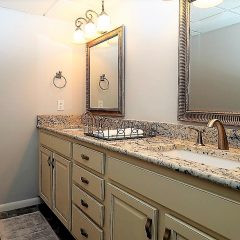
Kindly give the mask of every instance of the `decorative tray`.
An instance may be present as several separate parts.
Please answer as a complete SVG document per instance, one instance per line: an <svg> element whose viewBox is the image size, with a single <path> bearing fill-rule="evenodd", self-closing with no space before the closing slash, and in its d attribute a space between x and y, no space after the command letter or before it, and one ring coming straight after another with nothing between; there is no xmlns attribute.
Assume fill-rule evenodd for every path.
<svg viewBox="0 0 240 240"><path fill-rule="evenodd" d="M83 125L84 123L84 134L88 136L106 140L119 140L130 139L141 138L152 137L156 136L156 128L155 124L146 124L135 121L129 121L121 119L110 118L98 116L94 116L88 112L83 115L82 120Z"/></svg>

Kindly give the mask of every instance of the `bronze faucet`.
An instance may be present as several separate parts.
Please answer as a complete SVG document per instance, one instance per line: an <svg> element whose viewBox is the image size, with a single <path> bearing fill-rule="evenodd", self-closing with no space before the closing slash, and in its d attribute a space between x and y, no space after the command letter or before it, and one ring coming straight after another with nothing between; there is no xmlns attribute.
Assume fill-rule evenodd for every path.
<svg viewBox="0 0 240 240"><path fill-rule="evenodd" d="M213 119L208 122L207 126L213 128L211 127L216 127L218 131L218 149L225 150L229 150L229 148L226 132L224 127L220 120L216 119Z"/></svg>

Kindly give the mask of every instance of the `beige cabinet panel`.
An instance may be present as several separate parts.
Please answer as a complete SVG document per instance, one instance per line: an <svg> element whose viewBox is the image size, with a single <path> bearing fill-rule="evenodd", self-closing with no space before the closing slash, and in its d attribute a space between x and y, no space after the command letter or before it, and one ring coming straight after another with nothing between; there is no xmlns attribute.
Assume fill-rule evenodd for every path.
<svg viewBox="0 0 240 240"><path fill-rule="evenodd" d="M148 170L128 163L115 158L108 158L107 165L108 163L108 172L109 178L160 204L213 231L231 240L239 240L239 227L240 205L239 203L218 195L201 189L181 182L176 180L156 173ZM199 201L205 207L203 208L199 208ZM226 222L231 223L232 224L226 224Z"/></svg>
<svg viewBox="0 0 240 240"><path fill-rule="evenodd" d="M40 133L39 137L40 139L40 144L44 145L52 149L53 150L57 151L59 153L68 157L71 157L72 153L72 143L63 139L57 137L41 132Z"/></svg>
<svg viewBox="0 0 240 240"><path fill-rule="evenodd" d="M71 205L71 198L70 189L71 185L70 176L70 164L71 162L56 154L54 154L53 159L53 191L54 195L53 200L53 210L54 212L66 227L70 226L71 213L70 209Z"/></svg>
<svg viewBox="0 0 240 240"><path fill-rule="evenodd" d="M87 193L83 191L78 187L74 184L72 186L72 199L73 203L77 206L87 215L95 222L101 227L103 227L104 213L104 206L96 201L94 198L90 197Z"/></svg>
<svg viewBox="0 0 240 240"><path fill-rule="evenodd" d="M148 204L133 196L110 184L108 184L107 189L107 208L109 208L110 216L110 224L109 228L110 232L110 239L113 240L149 240L147 239L157 240L157 228L158 210Z"/></svg>
<svg viewBox="0 0 240 240"><path fill-rule="evenodd" d="M216 240L216 239L206 234L178 219L168 214L166 214L165 217L165 224L166 232L165 239L163 240Z"/></svg>
<svg viewBox="0 0 240 240"><path fill-rule="evenodd" d="M103 153L99 152L94 150L77 144L73 144L73 159L82 164L99 173L104 174L104 163L105 158Z"/></svg>
<svg viewBox="0 0 240 240"><path fill-rule="evenodd" d="M73 181L82 187L82 188L90 193L91 193L101 200L104 200L104 180L84 169L76 165L73 165Z"/></svg>
<svg viewBox="0 0 240 240"><path fill-rule="evenodd" d="M74 236L75 236L77 240L87 240L85 239L92 240L103 240L103 230L102 230L89 219L87 218L85 214L74 205L72 205L72 232Z"/></svg>
<svg viewBox="0 0 240 240"><path fill-rule="evenodd" d="M39 191L40 196L45 203L51 208L52 206L52 167L51 163L52 159L52 153L48 150L42 147L40 148L39 165Z"/></svg>

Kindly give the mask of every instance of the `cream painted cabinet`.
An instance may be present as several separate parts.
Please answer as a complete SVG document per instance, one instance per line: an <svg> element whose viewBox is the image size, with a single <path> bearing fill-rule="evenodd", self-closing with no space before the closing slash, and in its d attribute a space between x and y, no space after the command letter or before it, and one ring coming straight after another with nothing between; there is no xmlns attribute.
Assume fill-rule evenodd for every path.
<svg viewBox="0 0 240 240"><path fill-rule="evenodd" d="M66 227L70 227L69 223L71 211L70 206L71 208L71 200L70 185L71 181L70 176L71 178L70 171L70 161L56 154L53 154L53 195L54 193L53 200L53 210L59 219L63 222Z"/></svg>
<svg viewBox="0 0 240 240"><path fill-rule="evenodd" d="M107 190L107 207L109 211L110 221L109 231L110 237L109 235L108 239L113 240L149 240L147 239L157 240L157 228L158 210L148 204L124 191L108 183Z"/></svg>
<svg viewBox="0 0 240 240"><path fill-rule="evenodd" d="M71 217L71 188L70 190L71 182L71 174L70 161L40 146L39 171L39 182L40 196L45 203L49 206L65 226L70 229Z"/></svg>
<svg viewBox="0 0 240 240"><path fill-rule="evenodd" d="M40 148L39 165L39 188L40 196L45 203L51 208L52 208L52 164L52 152L42 147Z"/></svg>
<svg viewBox="0 0 240 240"><path fill-rule="evenodd" d="M188 224L168 214L166 214L165 217L165 228L166 226L164 240L216 240L216 239L202 232Z"/></svg>

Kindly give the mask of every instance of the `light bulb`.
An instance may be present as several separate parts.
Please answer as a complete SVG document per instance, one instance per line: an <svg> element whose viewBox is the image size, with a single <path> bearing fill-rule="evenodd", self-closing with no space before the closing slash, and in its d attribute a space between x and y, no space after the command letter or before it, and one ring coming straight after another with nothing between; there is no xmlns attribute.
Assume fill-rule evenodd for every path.
<svg viewBox="0 0 240 240"><path fill-rule="evenodd" d="M102 12L99 16L97 20L97 30L101 33L107 32L110 28L110 17L104 12Z"/></svg>
<svg viewBox="0 0 240 240"><path fill-rule="evenodd" d="M202 8L210 8L218 5L222 3L224 1L222 0L197 0L193 2L193 4L195 7Z"/></svg>
<svg viewBox="0 0 240 240"><path fill-rule="evenodd" d="M88 22L85 26L85 32L87 37L90 38L95 36L97 31L96 28L95 24L94 23L90 21L91 22Z"/></svg>
<svg viewBox="0 0 240 240"><path fill-rule="evenodd" d="M85 43L85 40L84 33L81 28L79 28L75 30L73 38L74 38L74 42L77 43Z"/></svg>

